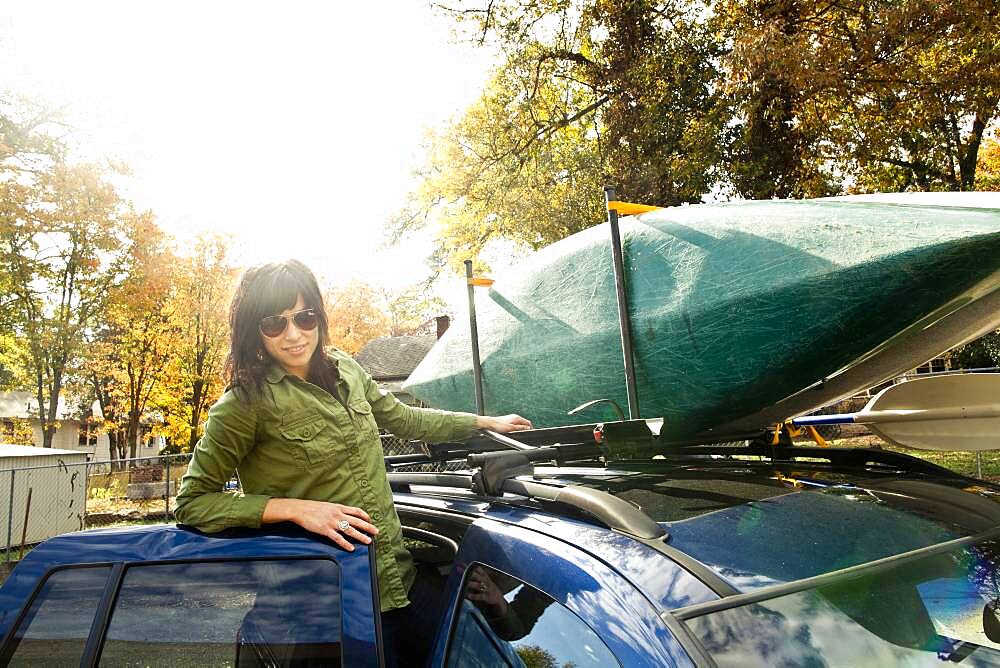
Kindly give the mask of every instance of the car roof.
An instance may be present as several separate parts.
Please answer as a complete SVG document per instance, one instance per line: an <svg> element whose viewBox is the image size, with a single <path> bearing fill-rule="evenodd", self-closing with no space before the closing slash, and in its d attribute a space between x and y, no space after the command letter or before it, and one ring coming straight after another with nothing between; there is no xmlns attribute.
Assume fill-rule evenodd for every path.
<svg viewBox="0 0 1000 668"><path fill-rule="evenodd" d="M540 467L516 479L558 488L585 488L625 501L663 527L664 535L658 538L638 537L607 525L586 511L563 504L506 494L495 500L459 485L463 476L471 481L474 474L419 474L391 475L397 482L397 502L520 524L566 541L606 561L668 609L817 576L969 536L1000 526L1000 487L940 470L917 472L867 466L847 466L821 462L760 462L706 457L698 462L642 461L567 467ZM682 582L652 576L669 559L687 571Z"/></svg>
<svg viewBox="0 0 1000 668"><path fill-rule="evenodd" d="M371 554L365 546L359 544L353 552L344 551L328 540L315 536L291 524L269 526L266 530L237 529L211 534L171 524L96 529L67 533L46 540L28 552L0 587L0 639L6 634L25 601L30 597L48 573L70 566L88 567L121 563L170 563L174 562L253 559L324 558L336 561L346 577L370 568Z"/></svg>

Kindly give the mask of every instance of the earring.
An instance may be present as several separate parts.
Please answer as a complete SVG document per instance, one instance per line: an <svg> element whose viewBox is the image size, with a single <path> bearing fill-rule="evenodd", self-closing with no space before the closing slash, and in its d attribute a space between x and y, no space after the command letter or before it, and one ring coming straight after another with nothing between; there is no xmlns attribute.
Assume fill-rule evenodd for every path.
<svg viewBox="0 0 1000 668"><path fill-rule="evenodd" d="M262 362L264 359L264 355L262 350L258 350L256 354L256 356L257 360Z"/></svg>

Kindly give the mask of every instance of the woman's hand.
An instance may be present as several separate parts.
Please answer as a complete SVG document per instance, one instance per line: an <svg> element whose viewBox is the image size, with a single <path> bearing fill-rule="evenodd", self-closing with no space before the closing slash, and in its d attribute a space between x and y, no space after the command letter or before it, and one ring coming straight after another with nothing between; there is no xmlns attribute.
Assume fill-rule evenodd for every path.
<svg viewBox="0 0 1000 668"><path fill-rule="evenodd" d="M495 583L483 569L477 566L472 566L465 587L465 595L467 599L486 609L487 615L494 618L506 616L508 606L503 594Z"/></svg>
<svg viewBox="0 0 1000 668"><path fill-rule="evenodd" d="M378 528L370 523L370 518L366 512L359 508L333 503L295 499L273 498L268 500L262 518L262 523L289 521L296 523L308 531L327 537L347 551L353 551L354 547L347 539L347 537L367 545L371 542L371 537L379 533ZM347 523L342 529L341 521Z"/></svg>
<svg viewBox="0 0 1000 668"><path fill-rule="evenodd" d="M507 415L498 417L484 416L477 416L476 421L477 428L488 429L500 433L507 433L517 431L532 429L532 423L528 420L516 414Z"/></svg>

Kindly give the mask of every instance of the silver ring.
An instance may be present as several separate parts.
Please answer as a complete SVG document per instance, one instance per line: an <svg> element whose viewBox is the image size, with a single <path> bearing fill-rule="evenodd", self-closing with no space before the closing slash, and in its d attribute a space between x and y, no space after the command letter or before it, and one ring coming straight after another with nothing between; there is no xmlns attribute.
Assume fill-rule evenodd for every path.
<svg viewBox="0 0 1000 668"><path fill-rule="evenodd" d="M340 520L337 525L338 529L341 531L345 531L350 527L350 523L346 520Z"/></svg>

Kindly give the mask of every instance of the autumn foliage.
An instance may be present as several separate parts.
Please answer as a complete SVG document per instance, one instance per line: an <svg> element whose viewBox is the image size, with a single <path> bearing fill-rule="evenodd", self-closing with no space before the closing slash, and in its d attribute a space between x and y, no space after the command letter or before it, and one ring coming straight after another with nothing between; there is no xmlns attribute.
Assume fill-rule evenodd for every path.
<svg viewBox="0 0 1000 668"><path fill-rule="evenodd" d="M441 242L430 262L460 271L464 259L480 257L498 239L533 250L604 220L601 185L614 185L621 199L665 206L731 197L754 199L811 197L866 192L997 189L993 134L1000 116L1000 6L993 0L668 0L569 0L561 2L490 1L438 3L439 11L454 18L460 38L498 53L501 59L476 103L429 136L417 186L392 223L393 239L430 225Z"/></svg>
<svg viewBox="0 0 1000 668"><path fill-rule="evenodd" d="M151 211L136 211L114 186L116 171L106 164L78 164L69 159L67 147L52 132L53 119L39 109L0 100L0 264L6 269L0 273L0 390L31 390L33 415L41 421L44 447L50 447L61 416L56 412L61 397L82 420L107 436L110 460L135 459L141 440L151 435L164 436L170 451L191 450L201 436L208 409L224 391L222 370L229 343L228 308L240 270L230 253L230 238L206 233L183 245L165 232ZM441 304L415 289L393 294L357 281L328 291L332 344L354 354L372 337L409 332L426 320ZM5 441L31 442L32 430L19 420Z"/></svg>

